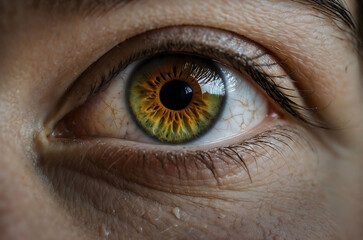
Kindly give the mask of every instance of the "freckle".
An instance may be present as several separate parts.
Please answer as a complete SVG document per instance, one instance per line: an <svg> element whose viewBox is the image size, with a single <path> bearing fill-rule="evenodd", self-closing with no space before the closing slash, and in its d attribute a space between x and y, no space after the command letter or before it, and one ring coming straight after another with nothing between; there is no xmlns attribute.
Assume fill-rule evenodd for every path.
<svg viewBox="0 0 363 240"><path fill-rule="evenodd" d="M172 209L172 212L177 219L180 219L180 209L177 207L176 207Z"/></svg>
<svg viewBox="0 0 363 240"><path fill-rule="evenodd" d="M102 234L107 238L108 238L109 234L110 236L111 231L107 229L105 224L102 224L101 229Z"/></svg>

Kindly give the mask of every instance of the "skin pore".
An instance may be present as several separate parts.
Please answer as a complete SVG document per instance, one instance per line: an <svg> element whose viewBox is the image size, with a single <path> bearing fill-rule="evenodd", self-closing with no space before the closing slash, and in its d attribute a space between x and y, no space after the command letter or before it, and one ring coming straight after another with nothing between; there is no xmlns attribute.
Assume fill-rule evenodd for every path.
<svg viewBox="0 0 363 240"><path fill-rule="evenodd" d="M359 239L363 234L362 183L363 161L363 100L361 63L349 24L330 17L308 4L315 1L265 0L243 1L239 0L191 1L148 0L126 1L116 7L111 0L103 9L75 7L63 9L60 2L51 6L45 2L32 5L19 1L0 1L0 51L3 55L0 66L0 153L0 239ZM177 146L147 144L106 137L90 141L80 139L62 141L47 134L56 127L52 117L58 113L65 95L74 92L74 84L93 67L96 73L99 59L124 41L157 29L186 27L203 27L228 32L265 51L274 58L283 62L281 68L289 77L280 84L297 90L297 99L307 110L310 119L330 128L324 129L306 124L290 115L269 97L258 84L253 84L279 114L276 118L268 117L256 127L247 130L228 143L216 143L219 147L244 142L243 157L248 170L227 161L213 161L213 174L202 166L188 165L184 157L184 167L166 162L170 168L138 161L125 164L121 159L135 157L133 151L149 151L150 155L162 152L182 152L181 147ZM209 148L208 146L188 146L186 153ZM347 5L352 14L356 12L355 1L349 0ZM84 101L98 102L97 95ZM175 169L184 171L189 175L176 174ZM131 148L130 154L120 150ZM79 101L76 94L71 103ZM109 168L116 158L118 163Z"/></svg>

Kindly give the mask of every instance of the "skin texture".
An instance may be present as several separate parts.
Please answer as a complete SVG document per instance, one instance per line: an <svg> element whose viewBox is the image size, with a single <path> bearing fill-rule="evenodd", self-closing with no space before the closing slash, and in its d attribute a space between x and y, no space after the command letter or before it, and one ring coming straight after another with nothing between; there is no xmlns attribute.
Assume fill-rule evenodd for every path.
<svg viewBox="0 0 363 240"><path fill-rule="evenodd" d="M276 239L360 239L362 235L363 216L362 203L363 141L362 76L359 57L345 33L341 31L329 20L305 6L283 0L229 1L174 1L158 0L134 2L100 15L83 16L72 12L55 13L27 8L18 0L15 12L6 12L2 17L0 44L1 59L0 70L0 213L0 239ZM129 166L133 174L118 170L107 172L107 157L100 165L68 165L59 160L57 152L63 151L65 159L73 163L83 148L65 149L47 140L44 126L48 115L57 108L59 101L77 78L85 69L120 42L148 30L179 25L206 26L230 31L251 40L269 50L278 59L287 59L286 72L296 70L293 80L308 106L318 108L313 117L335 128L326 130L304 125L286 114L277 119L267 120L241 137L247 139L277 126L294 130L293 139L284 138L289 147L271 139L280 151L255 148L262 154L246 156L246 160L252 181L245 171L227 164L220 167L219 183L210 172L201 172L202 178L175 180L171 172L145 174L136 163ZM119 147L120 141L109 140L108 144ZM96 146L86 159L98 154ZM134 148L149 148L135 142ZM347 1L353 12L354 3ZM159 146L159 150L166 151L166 147ZM86 146L92 149L93 143Z"/></svg>

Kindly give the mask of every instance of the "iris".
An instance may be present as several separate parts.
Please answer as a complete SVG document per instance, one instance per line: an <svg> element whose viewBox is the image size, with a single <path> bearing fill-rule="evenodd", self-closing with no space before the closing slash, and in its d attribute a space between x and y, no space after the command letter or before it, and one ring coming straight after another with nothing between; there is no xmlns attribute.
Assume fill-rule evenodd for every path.
<svg viewBox="0 0 363 240"><path fill-rule="evenodd" d="M223 109L223 105L226 95L226 90L224 78L219 68L213 61L195 56L183 54L166 54L164 55L155 56L140 63L130 75L128 87L128 103L132 114L140 127L151 136L161 142L172 143L183 143L191 141L197 138L210 129L218 118Z"/></svg>

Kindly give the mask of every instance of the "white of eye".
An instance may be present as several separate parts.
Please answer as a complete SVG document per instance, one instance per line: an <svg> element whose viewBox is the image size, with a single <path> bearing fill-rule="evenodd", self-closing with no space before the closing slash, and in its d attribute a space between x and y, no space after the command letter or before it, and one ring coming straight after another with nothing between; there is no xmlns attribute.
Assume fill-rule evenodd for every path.
<svg viewBox="0 0 363 240"><path fill-rule="evenodd" d="M225 78L226 83L227 95L225 105L218 120L217 120L215 124L206 134L192 142L191 144L213 144L240 136L247 131L256 126L264 120L268 113L268 103L264 96L247 80L242 75L242 74L223 66L219 66Z"/></svg>

